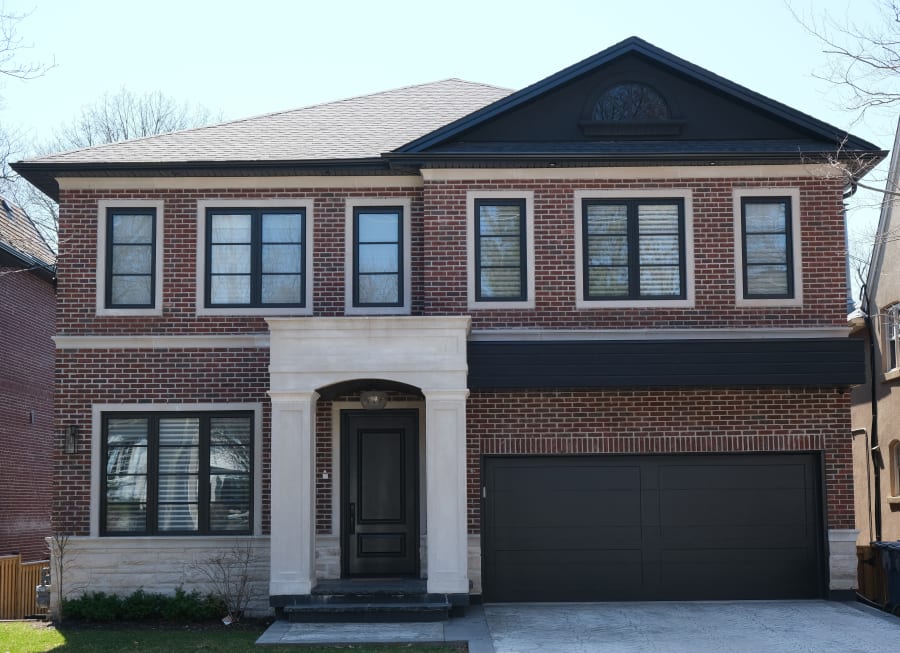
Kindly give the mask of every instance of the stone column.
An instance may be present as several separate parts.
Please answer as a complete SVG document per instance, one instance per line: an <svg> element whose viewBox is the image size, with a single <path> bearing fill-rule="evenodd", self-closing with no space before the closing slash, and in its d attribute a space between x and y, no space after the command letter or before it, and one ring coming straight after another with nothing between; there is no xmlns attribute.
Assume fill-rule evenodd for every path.
<svg viewBox="0 0 900 653"><path fill-rule="evenodd" d="M857 589L857 561L856 546L859 530L853 529L829 529L828 533L829 545L829 590L836 591L844 590L848 591Z"/></svg>
<svg viewBox="0 0 900 653"><path fill-rule="evenodd" d="M272 403L271 470L271 541L270 596L284 596L309 594L315 584L315 409L318 396L315 392L270 392Z"/></svg>
<svg viewBox="0 0 900 653"><path fill-rule="evenodd" d="M466 427L466 400L469 390L435 391L423 390L426 400L426 441L427 547L428 593L468 593L467 536Z"/></svg>

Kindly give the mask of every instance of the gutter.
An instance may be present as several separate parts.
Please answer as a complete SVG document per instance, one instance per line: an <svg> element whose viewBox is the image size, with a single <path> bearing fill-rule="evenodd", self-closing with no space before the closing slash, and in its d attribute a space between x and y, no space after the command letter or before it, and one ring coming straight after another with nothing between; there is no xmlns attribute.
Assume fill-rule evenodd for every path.
<svg viewBox="0 0 900 653"><path fill-rule="evenodd" d="M870 403L871 409L871 415L870 438L869 442L875 494L873 503L874 523L874 542L882 542L881 472L884 464L882 453L879 446L878 423L878 404L876 380L877 371L876 366L875 331L873 327L870 310L871 304L866 283L860 288L864 303L863 312L869 344Z"/></svg>

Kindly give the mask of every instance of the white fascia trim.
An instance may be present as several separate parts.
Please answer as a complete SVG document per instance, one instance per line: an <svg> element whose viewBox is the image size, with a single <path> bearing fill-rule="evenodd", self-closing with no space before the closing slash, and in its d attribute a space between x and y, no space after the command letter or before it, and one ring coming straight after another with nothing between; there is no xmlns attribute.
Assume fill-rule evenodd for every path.
<svg viewBox="0 0 900 653"><path fill-rule="evenodd" d="M643 308L693 308L695 303L694 277L695 279L692 190L684 188L671 188L665 189L594 190L582 189L574 192L575 269L576 291L575 305L577 309ZM585 291L583 273L584 258L583 254L582 211L582 200L587 199L635 199L638 198L675 198L682 199L684 204L685 270L686 299L664 300L584 300Z"/></svg>
<svg viewBox="0 0 900 653"><path fill-rule="evenodd" d="M626 179L672 179L775 178L801 177L824 178L842 178L842 168L823 164L789 164L791 165L693 166L619 166L572 168L530 168L452 169L428 168L420 170L424 181L528 180L589 180L600 181Z"/></svg>
<svg viewBox="0 0 900 653"><path fill-rule="evenodd" d="M161 316L163 295L164 204L163 200L105 199L98 201L97 222L96 281L96 315L101 316ZM155 278L154 306L150 308L106 308L105 303L106 275L108 261L106 259L106 213L110 208L154 208L156 213L155 228L156 245L154 254Z"/></svg>
<svg viewBox="0 0 900 653"><path fill-rule="evenodd" d="M102 417L103 413L120 412L205 412L252 411L254 426L254 451L253 486L254 516L251 536L262 535L262 454L263 450L262 423L262 403L206 403L184 404L146 403L143 404L93 404L91 410L91 470L90 493L90 537L99 537L101 477L105 465L102 456ZM187 536L193 539L203 536Z"/></svg>
<svg viewBox="0 0 900 653"><path fill-rule="evenodd" d="M364 315L409 315L411 311L412 272L411 267L411 198L407 197L390 198L386 197L373 198L359 197L348 197L345 201L345 315L359 316ZM354 307L353 302L353 282L355 271L353 264L353 214L355 208L368 206L400 206L403 211L403 241L402 246L403 268L403 288L404 302L402 306L392 307Z"/></svg>
<svg viewBox="0 0 900 653"><path fill-rule="evenodd" d="M805 328L694 329L627 329L573 330L513 329L472 330L469 341L611 341L634 340L706 340L710 339L731 340L819 339L828 338L847 338L850 330L841 327Z"/></svg>
<svg viewBox="0 0 900 653"><path fill-rule="evenodd" d="M242 189L249 190L258 189L286 191L317 188L350 188L359 189L374 188L421 187L423 183L422 177L415 175L372 175L330 176L278 176L256 177L153 177L127 178L57 177L60 190L143 190L196 189L201 190Z"/></svg>
<svg viewBox="0 0 900 653"><path fill-rule="evenodd" d="M313 199L261 199L255 200L218 198L197 200L197 222L196 289L195 300L196 316L308 316L313 314L313 278L314 229ZM304 272L306 306L293 308L240 307L214 308L205 306L206 230L206 211L211 208L301 208L305 210L305 234L306 262Z"/></svg>
<svg viewBox="0 0 900 653"><path fill-rule="evenodd" d="M734 255L735 267L735 305L739 307L798 307L803 305L802 252L802 238L800 216L800 192L798 188L786 187L770 187L733 188ZM744 298L743 275L742 211L741 199L745 197L759 197L761 196L790 197L791 204L792 254L793 260L794 298L761 299L759 298L751 299Z"/></svg>
<svg viewBox="0 0 900 653"><path fill-rule="evenodd" d="M57 335L53 339L58 350L103 349L116 350L143 349L245 349L269 347L269 333L260 334L181 336L74 336Z"/></svg>
<svg viewBox="0 0 900 653"><path fill-rule="evenodd" d="M534 192L521 190L498 190L492 191L479 190L475 191L467 191L466 204L467 286L468 308L472 310L514 310L535 308L535 280L536 274L535 263L534 226ZM525 247L526 261L527 299L523 301L492 301L476 300L475 258L475 202L479 199L525 199L526 240Z"/></svg>

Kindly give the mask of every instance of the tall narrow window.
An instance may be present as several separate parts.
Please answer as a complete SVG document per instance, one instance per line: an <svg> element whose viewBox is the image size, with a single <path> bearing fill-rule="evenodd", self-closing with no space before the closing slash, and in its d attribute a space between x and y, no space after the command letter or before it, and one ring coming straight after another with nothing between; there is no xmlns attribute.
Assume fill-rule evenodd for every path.
<svg viewBox="0 0 900 653"><path fill-rule="evenodd" d="M402 206L358 206L353 209L353 302L353 307L404 307L404 255L403 241L406 236L403 232L404 219Z"/></svg>
<svg viewBox="0 0 900 653"><path fill-rule="evenodd" d="M474 203L475 211L474 229L475 261L475 301L522 301L528 299L527 269L525 264L526 246L526 199L476 199Z"/></svg>
<svg viewBox="0 0 900 653"><path fill-rule="evenodd" d="M103 422L103 444L106 464L102 502L102 534L191 534L246 533L251 531L252 481L252 417L245 413L216 413L178 414L173 413L127 414L105 414Z"/></svg>
<svg viewBox="0 0 900 653"><path fill-rule="evenodd" d="M900 365L900 304L895 304L885 309L883 316L884 352L884 359L885 371L896 370Z"/></svg>
<svg viewBox="0 0 900 653"><path fill-rule="evenodd" d="M213 307L305 307L306 233L304 208L285 209L211 209L207 211L206 306Z"/></svg>
<svg viewBox="0 0 900 653"><path fill-rule="evenodd" d="M106 223L106 257L105 308L154 308L155 287L156 231L157 214L155 208L108 208Z"/></svg>
<svg viewBox="0 0 900 653"><path fill-rule="evenodd" d="M582 208L584 298L588 300L657 299L680 299L686 296L686 281L684 219L684 204L682 199L585 199Z"/></svg>
<svg viewBox="0 0 900 653"><path fill-rule="evenodd" d="M794 276L792 232L791 199L787 197L743 197L741 201L742 223L743 287L745 299L794 298Z"/></svg>

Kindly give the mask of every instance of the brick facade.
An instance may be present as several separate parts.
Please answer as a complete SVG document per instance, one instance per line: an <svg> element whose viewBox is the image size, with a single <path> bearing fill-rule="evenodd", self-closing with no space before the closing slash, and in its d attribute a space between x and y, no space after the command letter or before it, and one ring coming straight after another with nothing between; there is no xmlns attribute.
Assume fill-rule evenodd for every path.
<svg viewBox="0 0 900 653"><path fill-rule="evenodd" d="M47 558L48 553L44 538L50 535L51 474L52 464L54 347L53 343L55 298L52 283L19 268L0 268L0 347L3 363L0 373L0 502L0 556L18 552L24 560L41 560Z"/></svg>

